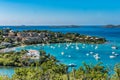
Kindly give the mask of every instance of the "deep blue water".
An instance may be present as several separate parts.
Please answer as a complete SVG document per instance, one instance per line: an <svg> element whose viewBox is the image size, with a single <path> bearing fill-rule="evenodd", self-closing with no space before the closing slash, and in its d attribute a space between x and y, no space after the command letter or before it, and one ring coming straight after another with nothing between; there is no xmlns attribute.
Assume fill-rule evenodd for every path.
<svg viewBox="0 0 120 80"><path fill-rule="evenodd" d="M113 68L113 65L120 62L120 28L106 28L99 26L87 26L76 28L55 28L46 26L24 27L26 26L20 27L15 27L9 26L9 29L10 28L16 31L31 30L50 30L56 32L62 32L64 33L69 32L73 32L83 34L91 35L95 36L104 37L106 38L108 42L104 44L95 45L85 44L77 43L79 44L74 43L74 44L69 45L69 47L66 46L66 44L54 44L46 45L42 46L42 50L43 49L48 53L50 53L56 57L59 61L68 65L68 64L72 63L77 64L77 69L81 64L82 66L82 62L91 63L95 64L96 63L101 62L104 64L102 65L108 66ZM15 49L18 51L22 49L28 49L26 50L32 49L37 50L41 49L41 45L30 45L32 46L29 46L19 47ZM93 56L96 54L99 54L100 60L96 60ZM110 57L112 54L113 56L112 52L119 55L112 59ZM111 47L114 45L118 47L118 49L114 50ZM7 69L5 70L8 71L10 70L11 73L11 70L14 74L14 69ZM4 69L2 68L0 68L0 73L2 73ZM76 46L80 48L77 51ZM0 27L0 29L6 28L4 27ZM96 49L94 48L97 47ZM63 53L64 51L64 55ZM8 26L6 27L7 28Z"/></svg>

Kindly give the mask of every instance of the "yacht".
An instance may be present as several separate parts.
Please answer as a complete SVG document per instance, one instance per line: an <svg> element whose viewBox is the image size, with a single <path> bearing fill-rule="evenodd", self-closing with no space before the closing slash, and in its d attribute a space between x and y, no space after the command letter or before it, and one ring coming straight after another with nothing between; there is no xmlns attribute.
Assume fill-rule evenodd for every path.
<svg viewBox="0 0 120 80"><path fill-rule="evenodd" d="M119 49L117 48L119 47L115 46L110 47L115 50L115 49Z"/></svg>
<svg viewBox="0 0 120 80"><path fill-rule="evenodd" d="M117 58L115 57L117 56L113 55L108 56L111 58L109 59Z"/></svg>

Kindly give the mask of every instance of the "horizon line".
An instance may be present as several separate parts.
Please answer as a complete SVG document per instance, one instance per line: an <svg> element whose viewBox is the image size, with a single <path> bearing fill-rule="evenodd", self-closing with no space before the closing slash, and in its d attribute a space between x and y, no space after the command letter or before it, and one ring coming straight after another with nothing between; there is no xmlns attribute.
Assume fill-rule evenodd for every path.
<svg viewBox="0 0 120 80"><path fill-rule="evenodd" d="M120 25L120 24L28 24L24 25L26 24L20 25L21 24L11 25L6 24L8 25L0 25L1 26L99 26L112 25L117 25L115 26L119 25Z"/></svg>

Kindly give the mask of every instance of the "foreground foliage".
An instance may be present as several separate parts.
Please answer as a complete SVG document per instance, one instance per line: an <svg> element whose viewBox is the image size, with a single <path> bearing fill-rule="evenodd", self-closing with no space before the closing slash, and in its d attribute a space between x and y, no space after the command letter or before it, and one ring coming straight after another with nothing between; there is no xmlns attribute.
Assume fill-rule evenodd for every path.
<svg viewBox="0 0 120 80"><path fill-rule="evenodd" d="M106 80L108 77L108 71L109 73L108 69L101 65L101 63L99 63L95 65L91 64L92 65L89 65L85 63L83 63L83 66L82 66L75 72L76 76L77 79L88 80Z"/></svg>
<svg viewBox="0 0 120 80"><path fill-rule="evenodd" d="M57 60L55 60L57 59L53 56L49 54L45 54L47 53L43 51L41 49L40 54L39 60L33 60L29 57L23 58L23 56L29 51L23 50L20 52L12 52L0 53L0 66L7 66L18 67L33 66L41 66L45 65L50 67L53 65L51 64L56 64L57 66L57 62L60 62ZM49 64L50 62L50 66Z"/></svg>
<svg viewBox="0 0 120 80"><path fill-rule="evenodd" d="M51 64L53 65L53 67L46 69L45 69L41 67L35 66L37 67L28 67L16 68L15 70L15 74L11 77L13 78L9 78L6 76L2 76L1 75L0 80L68 80L68 77L66 73L65 74L66 68L65 69L64 65L58 65L56 68L55 65ZM120 74L119 76L120 71L120 67L117 66L120 66L120 64L115 65L115 67L114 74L113 74L110 76L108 72L109 72L107 68L106 68L100 64L93 65L89 65L84 63L83 66L82 66L77 70L69 72L69 80L75 80L73 79L80 80L120 80ZM47 67L46 65L45 67ZM74 73L76 74L73 74Z"/></svg>
<svg viewBox="0 0 120 80"><path fill-rule="evenodd" d="M50 55L51 54L46 54L46 52L42 51L40 51L40 59L41 60L30 63L29 64L29 59L25 60L27 61L22 60L21 56L26 53L26 51L23 51L19 52L10 52L9 54L7 53L2 53L0 57L0 65L9 66L7 65L15 66L19 66L19 67L15 69L15 71L14 75L10 78L6 76L0 76L0 80L76 80L74 79L79 80L120 80L120 63L115 65L114 68L114 73L110 75L109 73L109 69L105 67L100 63L93 65L94 64L89 64L83 63L83 66L79 67L76 71L73 67L73 70L69 72L68 71L68 66L65 65L60 63L55 57ZM2 60L3 58L7 60ZM12 56L8 55L11 54Z"/></svg>

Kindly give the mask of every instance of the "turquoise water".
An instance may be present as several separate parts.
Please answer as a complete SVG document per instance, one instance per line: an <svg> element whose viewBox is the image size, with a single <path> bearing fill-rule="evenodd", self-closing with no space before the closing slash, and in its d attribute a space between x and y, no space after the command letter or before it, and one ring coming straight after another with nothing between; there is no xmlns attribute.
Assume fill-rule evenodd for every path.
<svg viewBox="0 0 120 80"><path fill-rule="evenodd" d="M111 69L111 70L113 69L113 65L120 62L120 35L119 37L120 32L120 28L105 28L98 26L94 27L92 26L88 26L76 28L51 28L47 26L35 26L34 29L31 25L31 27L16 27L8 26L12 29L16 31L17 30L21 31L24 30L50 30L56 32L60 32L64 33L69 32L76 32L82 34L93 35L97 36L104 37L107 39L107 43L103 44L95 45L76 43L70 44L65 43L61 44L57 44L43 45L37 44L39 45L33 45L21 47L17 47L16 50L17 51L21 51L19 50L25 49L29 50L31 49L38 50L42 49L46 51L47 53L51 53L51 55L53 55L62 63L68 64L73 63L77 65L77 69L81 64L82 66L82 62L91 63L96 64L94 63L102 62L105 66L109 66ZM0 73L3 73L3 69L5 73L7 76L10 72L11 74L11 76L14 72L14 70L13 68L9 69L5 68L0 68ZM118 49L114 49L110 48L114 45L118 47ZM95 55L98 55L100 59L98 60L96 60ZM116 55L114 54L116 54L118 55L111 59L110 56ZM5 27L0 27L0 29L4 28Z"/></svg>
<svg viewBox="0 0 120 80"><path fill-rule="evenodd" d="M97 45L83 44L79 43L75 44L77 43L68 44L69 46L67 47L67 43L64 43L60 44L56 44L44 45L44 46L39 44L37 45L33 45L21 47L16 48L16 51L19 51L23 49L24 51L24 49L29 50L31 49L36 50L40 50L40 49L44 50L48 53L52 53L50 54L53 55L61 62L67 64L73 63L78 65L78 68L82 63L83 62L89 63L93 63L104 62L102 63L106 66L112 66L117 63L120 62L120 60L119 62L120 56L116 56L116 57L112 59L109 57L113 54L111 53L114 52L118 54L120 53L120 49L113 50L111 47L112 47L112 44L109 43ZM99 54L100 59L98 60L97 61L94 57L95 54ZM119 47L120 47L120 45L116 45Z"/></svg>
<svg viewBox="0 0 120 80"><path fill-rule="evenodd" d="M0 67L0 75L5 76L11 77L14 73L14 69L16 68L10 67Z"/></svg>

